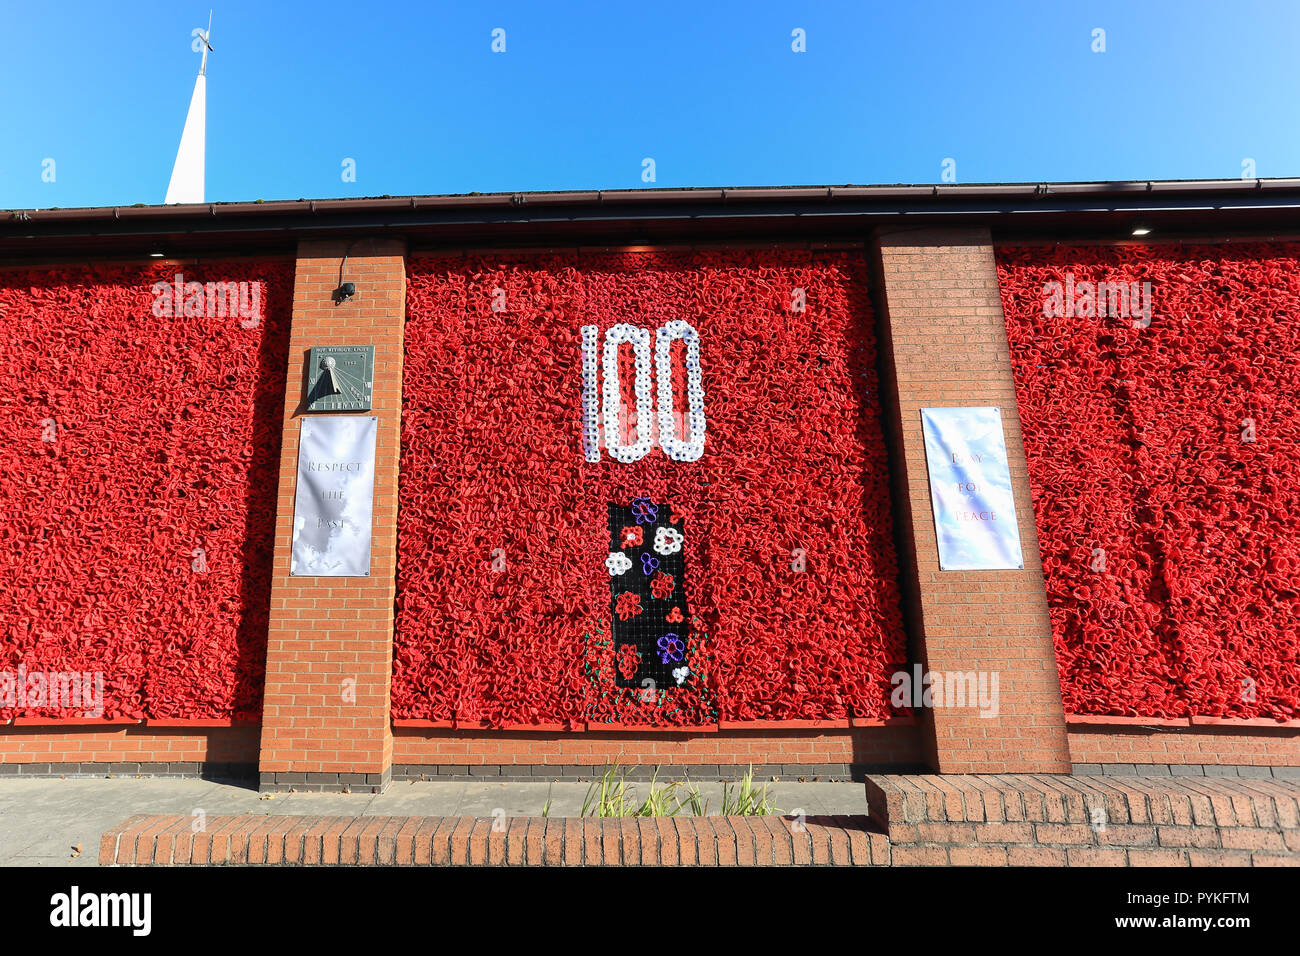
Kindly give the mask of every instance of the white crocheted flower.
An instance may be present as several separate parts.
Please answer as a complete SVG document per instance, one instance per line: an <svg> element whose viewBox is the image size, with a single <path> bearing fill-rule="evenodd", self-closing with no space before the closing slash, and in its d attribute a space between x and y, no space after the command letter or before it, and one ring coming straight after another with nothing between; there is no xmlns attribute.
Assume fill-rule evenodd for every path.
<svg viewBox="0 0 1300 956"><path fill-rule="evenodd" d="M684 538L680 531L670 528L660 528L656 530L653 547L656 552L663 555L670 555L681 550Z"/></svg>
<svg viewBox="0 0 1300 956"><path fill-rule="evenodd" d="M632 567L632 562L624 552L610 552L605 563L611 577L621 575Z"/></svg>
<svg viewBox="0 0 1300 956"><path fill-rule="evenodd" d="M681 686L690 673L690 668L684 665L673 669L671 673L678 686Z"/></svg>

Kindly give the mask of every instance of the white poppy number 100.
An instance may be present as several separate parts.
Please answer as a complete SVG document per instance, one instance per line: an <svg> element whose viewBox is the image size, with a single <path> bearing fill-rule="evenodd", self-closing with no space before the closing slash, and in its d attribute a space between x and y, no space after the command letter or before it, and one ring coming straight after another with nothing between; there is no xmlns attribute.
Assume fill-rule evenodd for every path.
<svg viewBox="0 0 1300 956"><path fill-rule="evenodd" d="M651 362L651 331L622 322L608 329L598 370L599 331L596 325L582 326L584 447L587 462L601 461L598 394L603 398L603 420L605 443L612 458L628 464L644 457L652 448L651 422L654 402ZM669 322L656 332L654 348L658 382L658 440L667 457L677 461L695 461L703 456L706 427L700 358L700 337L695 328L683 320ZM636 441L624 445L620 424L621 394L618 363L619 347L628 343L634 349ZM686 436L677 435L672 373L672 343L679 339L684 342L687 392ZM603 372L603 394L599 387L598 372Z"/></svg>

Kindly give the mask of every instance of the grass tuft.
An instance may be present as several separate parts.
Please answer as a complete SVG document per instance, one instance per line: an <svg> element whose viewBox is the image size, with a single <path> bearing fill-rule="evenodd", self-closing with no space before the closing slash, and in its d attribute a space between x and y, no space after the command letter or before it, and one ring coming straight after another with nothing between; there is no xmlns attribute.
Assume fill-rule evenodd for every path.
<svg viewBox="0 0 1300 956"><path fill-rule="evenodd" d="M654 769L646 798L638 803L634 787L627 782L628 771L616 763L607 766L601 777L590 785L584 799L581 815L599 817L673 817L687 809L694 817L708 816L711 802L702 796L698 786L692 783L673 782L665 785L657 784L658 767ZM767 785L754 786L752 764L745 776L736 786L724 783L721 811L723 815L764 816L780 812L769 795Z"/></svg>

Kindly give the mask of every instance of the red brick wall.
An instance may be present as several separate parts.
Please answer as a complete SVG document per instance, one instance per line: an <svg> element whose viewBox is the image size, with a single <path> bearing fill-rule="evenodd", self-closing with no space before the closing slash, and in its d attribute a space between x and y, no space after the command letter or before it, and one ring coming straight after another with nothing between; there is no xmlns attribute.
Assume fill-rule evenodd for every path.
<svg viewBox="0 0 1300 956"><path fill-rule="evenodd" d="M297 268L281 462L260 772L383 773L389 766L391 751L389 708L395 580L396 498L405 298L404 246L397 242L362 240L356 243L314 242L301 244ZM305 351L318 345L375 345L373 410L356 414L378 416L371 572L368 578L294 578L289 576ZM341 256L347 254L342 280L355 283L356 297L336 305L331 296L339 281ZM345 681L354 681L355 701L344 699Z"/></svg>
<svg viewBox="0 0 1300 956"><path fill-rule="evenodd" d="M1136 728L1085 728L1070 726L1068 743L1073 764L1174 764L1300 766L1300 728L1264 728L1236 729L1229 727L1200 730L1156 730Z"/></svg>
<svg viewBox="0 0 1300 956"><path fill-rule="evenodd" d="M64 730L46 727L6 727L0 735L0 763L11 764L56 763L108 763L131 762L168 763L224 763L255 764L258 758L259 730L256 724L231 727L165 730L151 727L123 726L100 729L75 728Z"/></svg>
<svg viewBox="0 0 1300 956"><path fill-rule="evenodd" d="M499 732L477 735L419 728L398 728L394 733L393 764L504 765L602 765L616 761L623 765L688 766L702 764L740 765L845 763L902 766L919 766L924 760L915 726L877 728L706 733L658 733L647 735L611 733Z"/></svg>
<svg viewBox="0 0 1300 956"><path fill-rule="evenodd" d="M915 644L914 655L930 671L990 671L999 673L999 716L986 718L969 708L938 708L925 711L922 727L930 765L941 772L1069 772L1070 762L1044 586L991 239L987 229L882 233L876 239L881 277L883 387L893 414L893 447L902 571ZM1026 568L1022 571L940 572L920 416L921 407L1000 405Z"/></svg>

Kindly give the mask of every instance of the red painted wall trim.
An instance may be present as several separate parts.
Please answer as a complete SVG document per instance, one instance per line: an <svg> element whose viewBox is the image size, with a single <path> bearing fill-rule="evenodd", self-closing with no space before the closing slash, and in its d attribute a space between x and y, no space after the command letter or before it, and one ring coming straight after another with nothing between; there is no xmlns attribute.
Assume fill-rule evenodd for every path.
<svg viewBox="0 0 1300 956"><path fill-rule="evenodd" d="M1076 728L1126 726L1176 731L1194 728L1215 727L1247 731L1255 729L1300 731L1300 720L1278 721L1266 718L1242 718L1194 717L1173 719L1144 717L1085 715L1066 715L1067 727Z"/></svg>
<svg viewBox="0 0 1300 956"><path fill-rule="evenodd" d="M667 726L663 725L635 724L612 722L588 722L585 727L590 731L594 732L643 734L706 733L717 733L719 728L716 724Z"/></svg>
<svg viewBox="0 0 1300 956"><path fill-rule="evenodd" d="M415 726L453 728L459 730L489 731L494 730L505 732L551 732L582 731L587 726L581 722L547 722L531 724L521 723L510 723L495 727L490 726L487 722L471 720L431 721L416 719L393 719L393 726Z"/></svg>
<svg viewBox="0 0 1300 956"><path fill-rule="evenodd" d="M1191 726L1196 727L1211 727L1252 728L1300 730L1300 719L1295 719L1284 721L1279 721L1266 718L1225 718L1192 716L1188 719Z"/></svg>
<svg viewBox="0 0 1300 956"><path fill-rule="evenodd" d="M841 729L866 727L915 726L916 720L911 716L884 719L864 718L825 720L720 721L715 724L695 725L652 725L593 722L543 723L533 724L511 723L493 727L482 721L434 720L400 718L391 720L393 728L424 728L511 732L568 732L705 733L770 730L781 731L809 729Z"/></svg>
<svg viewBox="0 0 1300 956"><path fill-rule="evenodd" d="M4 725L24 726L75 727L92 729L116 726L146 726L152 728L215 728L258 725L258 721L247 719L236 720L230 719L178 718L162 719L118 718L73 718L17 717L0 723Z"/></svg>
<svg viewBox="0 0 1300 956"><path fill-rule="evenodd" d="M1076 716L1066 715L1066 726L1123 726L1185 728L1190 726L1186 718L1171 719L1167 718L1151 717L1084 715Z"/></svg>
<svg viewBox="0 0 1300 956"><path fill-rule="evenodd" d="M106 726L118 726L141 725L144 721L138 718L60 718L38 717L15 717L6 723L16 726L85 727L92 728Z"/></svg>

